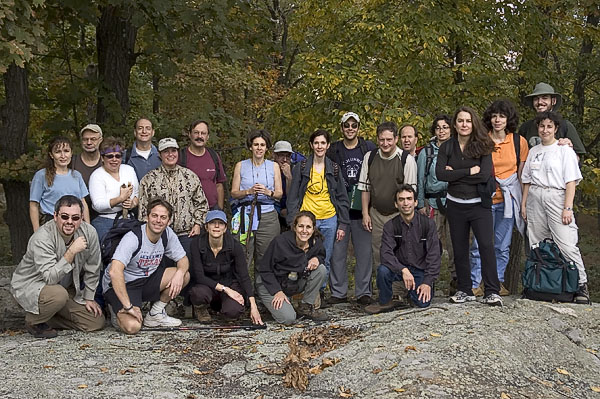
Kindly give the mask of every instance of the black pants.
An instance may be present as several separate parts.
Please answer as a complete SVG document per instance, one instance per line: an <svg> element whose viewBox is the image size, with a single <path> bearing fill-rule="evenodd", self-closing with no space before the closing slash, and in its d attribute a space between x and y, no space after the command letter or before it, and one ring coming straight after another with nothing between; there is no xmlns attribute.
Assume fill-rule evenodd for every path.
<svg viewBox="0 0 600 399"><path fill-rule="evenodd" d="M478 242L481 258L481 270L486 296L493 293L498 294L500 286L497 274L497 269L494 245L493 219L491 209L484 208L481 203L465 204L447 200L447 218L449 223L451 239L454 251L454 258L459 290L472 296L472 284L469 257L469 237L471 228Z"/></svg>

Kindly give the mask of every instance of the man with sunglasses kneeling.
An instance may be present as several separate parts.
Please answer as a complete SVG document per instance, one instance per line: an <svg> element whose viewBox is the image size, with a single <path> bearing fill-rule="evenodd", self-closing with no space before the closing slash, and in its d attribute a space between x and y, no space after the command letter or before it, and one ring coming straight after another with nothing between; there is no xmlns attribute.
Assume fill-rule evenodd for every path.
<svg viewBox="0 0 600 399"><path fill-rule="evenodd" d="M13 274L11 284L11 292L17 301L26 312L25 323L27 331L37 338L53 338L57 336L55 328L80 330L88 332L101 329L104 325L105 320L100 307L94 300L95 291L99 281L101 266L100 249L96 229L82 220L83 205L80 199L71 195L65 195L59 199L55 205L54 219L40 227L29 240L26 253Z"/></svg>

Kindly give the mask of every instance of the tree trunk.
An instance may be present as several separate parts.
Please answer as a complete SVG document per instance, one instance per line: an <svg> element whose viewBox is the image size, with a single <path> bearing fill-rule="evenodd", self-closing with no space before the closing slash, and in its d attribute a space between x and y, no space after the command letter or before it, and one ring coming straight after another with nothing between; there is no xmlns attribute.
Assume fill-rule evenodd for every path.
<svg viewBox="0 0 600 399"><path fill-rule="evenodd" d="M98 57L98 73L100 84L98 91L97 113L96 118L97 122L118 130L123 130L130 107L128 91L130 80L130 70L135 64L136 56L134 52L137 30L131 20L132 12L131 8L124 8L109 5L101 9L102 13L96 31L96 38Z"/></svg>
<svg viewBox="0 0 600 399"><path fill-rule="evenodd" d="M6 99L6 103L0 106L0 134L2 145L0 149L0 157L4 160L15 160L26 152L30 109L30 102L28 89L27 70L12 63L3 77ZM13 262L17 263L25 253L29 237L32 233L32 227L30 222L28 209L29 201L29 183L4 179L0 181L3 186L6 198L7 209L4 215L4 219L8 226L10 231L11 247Z"/></svg>
<svg viewBox="0 0 600 399"><path fill-rule="evenodd" d="M523 238L516 228L515 230L514 228L511 242L509 260L504 276L505 278L504 285L512 294L516 294L520 293L519 286L521 279L521 274L524 269L523 252Z"/></svg>
<svg viewBox="0 0 600 399"><path fill-rule="evenodd" d="M590 61L590 57L593 51L594 43L590 35L585 35L583 38L576 67L576 78L573 89L573 93L576 100L573 108L575 116L574 121L575 126L582 126L584 117L585 104L586 100L585 93L585 87L590 67L593 67ZM591 14L586 17L588 27L597 27L600 21L600 16L596 14Z"/></svg>

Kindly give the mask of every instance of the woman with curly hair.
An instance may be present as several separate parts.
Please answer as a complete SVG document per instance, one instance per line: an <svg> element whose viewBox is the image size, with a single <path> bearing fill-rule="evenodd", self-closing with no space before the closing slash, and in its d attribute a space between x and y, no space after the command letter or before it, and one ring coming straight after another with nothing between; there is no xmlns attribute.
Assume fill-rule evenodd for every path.
<svg viewBox="0 0 600 399"><path fill-rule="evenodd" d="M34 233L42 225L53 218L55 204L63 195L73 195L83 200L83 220L89 223L89 210L83 198L89 194L80 172L71 169L72 151L72 143L67 137L57 136L50 141L47 148L46 166L35 174L31 182L29 212Z"/></svg>
<svg viewBox="0 0 600 399"><path fill-rule="evenodd" d="M494 233L494 244L497 266L497 272L500 283L500 295L510 295L509 291L503 285L505 272L509 259L513 228L514 224L522 235L524 232L525 225L520 213L520 207L522 195L520 176L529 151L526 139L516 133L519 118L514 106L509 100L495 100L486 110L483 115L483 121L495 146L492 156L495 178L498 184L495 195L492 200L492 213ZM475 238L472 243L470 260L473 289L476 296L482 296L484 291L480 288L481 278L481 259L478 246L478 242Z"/></svg>
<svg viewBox="0 0 600 399"><path fill-rule="evenodd" d="M482 262L482 273L485 290L484 303L496 306L502 306L502 300L499 294L499 282L496 269L496 261L493 242L493 222L491 208L491 193L490 185L493 181L492 168L492 153L494 144L477 114L472 108L463 106L456 111L451 122L452 137L440 146L436 168L436 175L440 181L449 181L446 205L452 243L457 276L458 290L449 300L454 303L463 303L477 298L473 295L469 261L469 234L471 229L478 241Z"/></svg>

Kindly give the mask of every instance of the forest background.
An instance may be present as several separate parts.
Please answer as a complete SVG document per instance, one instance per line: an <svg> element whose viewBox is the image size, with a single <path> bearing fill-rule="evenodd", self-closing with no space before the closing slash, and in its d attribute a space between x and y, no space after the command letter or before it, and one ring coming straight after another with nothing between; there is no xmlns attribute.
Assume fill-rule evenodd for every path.
<svg viewBox="0 0 600 399"><path fill-rule="evenodd" d="M114 135L133 142L133 122L142 115L154 121L157 139L169 136L184 142L186 126L197 117L211 121L210 145L221 153L229 170L244 154L244 135L253 128L267 128L275 139L285 139L305 152L308 135L317 128L327 128L339 138L339 117L349 110L361 115L361 134L374 139L376 125L385 120L417 125L420 146L430 139L428 128L436 113L451 113L460 105L471 105L481 113L495 98L509 98L517 105L522 122L534 116L522 100L539 81L549 82L566 100L560 111L575 125L589 153L581 160L584 179L580 185L579 211L598 215L600 204L600 83L600 6L597 1L497 0L382 1L278 0L0 0L0 8L0 116L0 180L6 196L5 222L9 225L12 261L19 262L31 232L28 214L29 181L41 164L48 139L57 134L69 135L77 144L77 131L87 123L100 123L105 136Z"/></svg>

